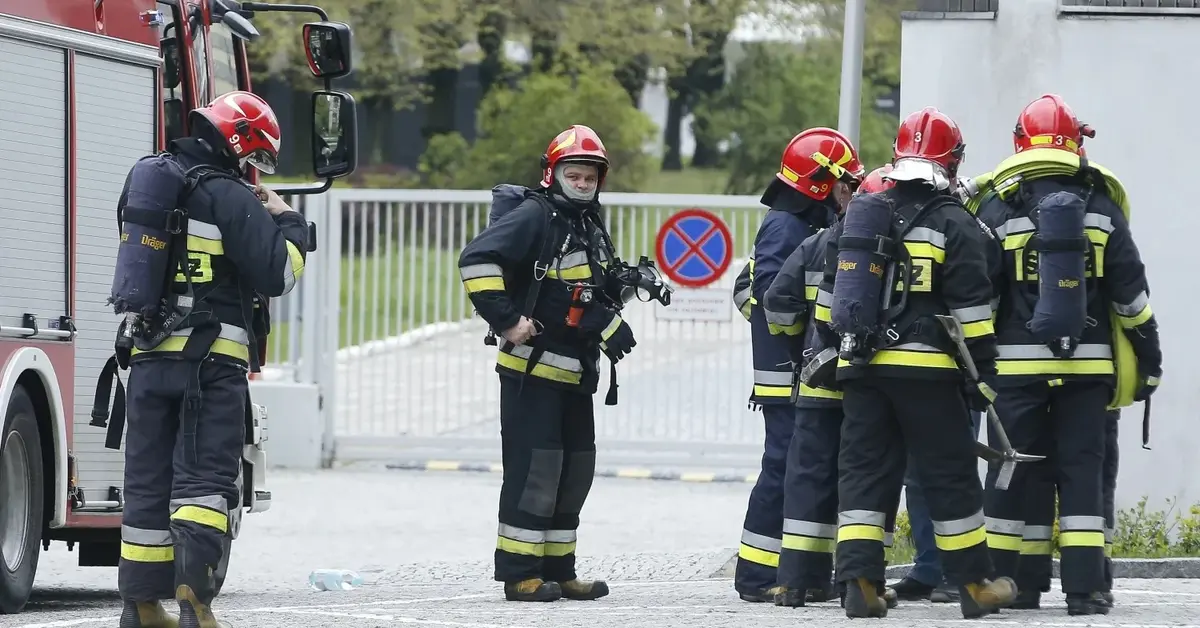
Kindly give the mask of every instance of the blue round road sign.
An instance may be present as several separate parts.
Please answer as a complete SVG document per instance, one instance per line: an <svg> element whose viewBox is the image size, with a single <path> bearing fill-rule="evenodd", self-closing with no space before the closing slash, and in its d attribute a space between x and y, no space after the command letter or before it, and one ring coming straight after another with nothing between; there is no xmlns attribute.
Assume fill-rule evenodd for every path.
<svg viewBox="0 0 1200 628"><path fill-rule="evenodd" d="M656 253L659 267L666 276L682 286L696 288L711 284L720 278L730 265L732 258L732 239L729 229L719 217L703 209L693 208L683 210L670 217L659 230L656 243Z"/></svg>

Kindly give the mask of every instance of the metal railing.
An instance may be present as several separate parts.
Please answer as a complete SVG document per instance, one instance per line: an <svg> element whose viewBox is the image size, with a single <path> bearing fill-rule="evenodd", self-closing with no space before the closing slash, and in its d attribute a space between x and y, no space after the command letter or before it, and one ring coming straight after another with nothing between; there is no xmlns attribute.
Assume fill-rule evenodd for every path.
<svg viewBox="0 0 1200 628"><path fill-rule="evenodd" d="M486 226L491 191L334 189L301 205L308 219L318 224L319 249L311 254L298 291L271 303L274 325L264 377L319 383L327 429L339 460L417 458L498 459L498 380L494 369L496 348L482 344L487 325L475 313L458 277L457 260L462 247ZM761 416L746 407L752 381L749 324L731 307L726 321L666 320L661 305L633 301L625 312L639 345L618 367L619 404L605 407L609 368L602 358L600 387L595 398L597 441L601 448L631 463L689 464L701 456L708 466L754 466L761 451L763 431ZM679 208L700 207L721 215L733 235L735 260L713 288L731 294L732 282L750 251L764 209L754 196L605 194L606 222L621 257L634 262L642 254L654 259L657 230Z"/></svg>

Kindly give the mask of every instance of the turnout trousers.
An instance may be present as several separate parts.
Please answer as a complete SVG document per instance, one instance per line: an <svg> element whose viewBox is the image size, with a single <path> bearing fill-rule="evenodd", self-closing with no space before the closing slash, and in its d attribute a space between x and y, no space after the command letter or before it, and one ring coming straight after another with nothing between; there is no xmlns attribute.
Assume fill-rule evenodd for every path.
<svg viewBox="0 0 1200 628"><path fill-rule="evenodd" d="M127 387L127 431L125 439L124 507L118 585L123 600L142 602L174 598L176 586L189 585L202 603L210 605L215 593L214 571L221 558L229 527L229 511L242 505L237 481L241 469L248 398L247 369L211 360L151 359L132 362ZM193 436L182 419L190 389L198 384L199 399Z"/></svg>
<svg viewBox="0 0 1200 628"><path fill-rule="evenodd" d="M844 381L844 414L839 455L838 501L839 505L836 558L836 577L840 583L864 577L883 588L888 518L897 506L909 455L918 479L925 490L945 579L954 586L983 581L993 575L987 550L982 489L977 470L971 419L959 381L879 377Z"/></svg>
<svg viewBox="0 0 1200 628"><path fill-rule="evenodd" d="M990 464L987 476L986 505L988 532L988 544L998 575L1014 577L1020 589L1049 591L1051 556L1051 534L1055 516L1054 499L1057 488L1062 590L1066 593L1087 594L1105 589L1105 522L1102 494L1102 470L1105 454L1107 404L1111 397L1111 386L1105 382L1056 380L1009 385L1000 377L997 388L996 410L1013 447L1019 451L1048 456L1044 461L1016 464L1008 491L994 489L999 466ZM989 442L996 442L993 428L989 426Z"/></svg>
<svg viewBox="0 0 1200 628"><path fill-rule="evenodd" d="M1112 552L1116 527L1115 491L1119 465L1119 446L1118 442L1120 410L1114 410L1107 413L1106 425L1105 454L1102 472L1102 479L1103 507L1105 522L1105 582L1101 592L1111 592L1113 581L1113 575Z"/></svg>
<svg viewBox="0 0 1200 628"><path fill-rule="evenodd" d="M843 411L840 407L801 407L795 409L795 424L787 456L784 491L782 541L777 578L778 584L792 590L827 589L830 585L833 567L833 555L836 543L838 507L838 461Z"/></svg>
<svg viewBox="0 0 1200 628"><path fill-rule="evenodd" d="M557 582L575 580L576 537L581 512L593 482L596 456L593 400L590 394L558 388L541 383L536 377L526 376L523 381L515 377L500 375L503 476L499 502L497 544L494 556L496 581L512 583L534 578Z"/></svg>
<svg viewBox="0 0 1200 628"><path fill-rule="evenodd" d="M795 423L795 407L789 403L762 405L762 410L765 423L765 440L760 472L749 497L734 578L735 590L742 595L756 595L776 586L782 540L784 497L784 479L787 463L787 456Z"/></svg>

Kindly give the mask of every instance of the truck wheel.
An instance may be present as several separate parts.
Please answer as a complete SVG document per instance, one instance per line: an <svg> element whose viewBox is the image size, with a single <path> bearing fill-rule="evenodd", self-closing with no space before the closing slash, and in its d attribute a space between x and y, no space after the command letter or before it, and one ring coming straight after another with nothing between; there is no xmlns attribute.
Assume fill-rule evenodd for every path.
<svg viewBox="0 0 1200 628"><path fill-rule="evenodd" d="M21 385L14 388L0 433L0 614L17 614L24 608L31 594L40 553L38 548L43 526L43 481L42 452L35 411L32 401Z"/></svg>

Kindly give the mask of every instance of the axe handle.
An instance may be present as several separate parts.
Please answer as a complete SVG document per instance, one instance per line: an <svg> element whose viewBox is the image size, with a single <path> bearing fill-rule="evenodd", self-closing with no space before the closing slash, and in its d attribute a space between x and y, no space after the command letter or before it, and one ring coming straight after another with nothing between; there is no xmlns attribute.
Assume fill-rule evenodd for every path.
<svg viewBox="0 0 1200 628"><path fill-rule="evenodd" d="M1151 401L1152 399L1148 396L1144 402L1144 408L1142 424L1142 445L1143 449L1150 450L1149 444L1150 436Z"/></svg>

